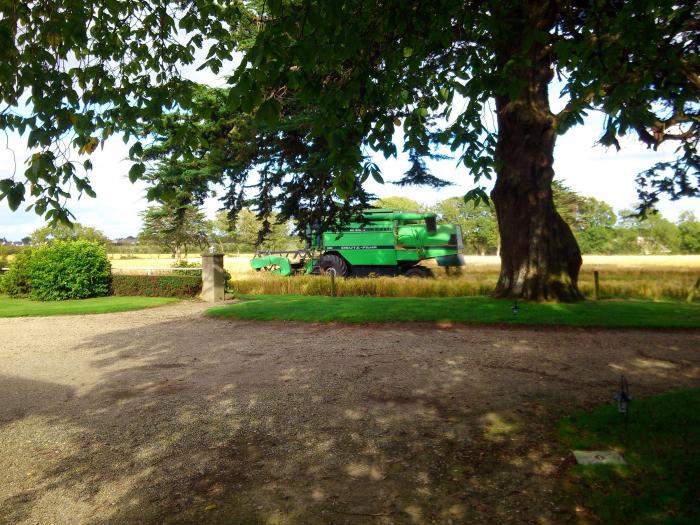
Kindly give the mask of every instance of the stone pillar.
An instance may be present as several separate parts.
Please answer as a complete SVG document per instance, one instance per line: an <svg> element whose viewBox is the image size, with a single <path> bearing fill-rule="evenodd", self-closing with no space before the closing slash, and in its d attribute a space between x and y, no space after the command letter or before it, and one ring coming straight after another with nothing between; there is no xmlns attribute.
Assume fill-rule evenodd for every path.
<svg viewBox="0 0 700 525"><path fill-rule="evenodd" d="M225 285L224 274L224 268L223 264L224 254L218 253L208 253L202 255L202 288L201 297L204 301L211 302L224 301L224 289Z"/></svg>

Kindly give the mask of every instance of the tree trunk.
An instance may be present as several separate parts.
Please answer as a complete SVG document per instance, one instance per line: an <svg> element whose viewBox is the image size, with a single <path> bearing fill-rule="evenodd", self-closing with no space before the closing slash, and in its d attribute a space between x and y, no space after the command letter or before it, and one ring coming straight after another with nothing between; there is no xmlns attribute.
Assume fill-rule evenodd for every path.
<svg viewBox="0 0 700 525"><path fill-rule="evenodd" d="M582 259L580 251L571 230L554 208L550 184L552 175L531 165L529 175L516 180L504 175L498 176L492 195L498 217L499 231L502 239L501 250L501 269L496 289L496 296L532 300L543 300L574 301L582 299L577 282ZM523 168L527 161L521 161L519 166L504 167L503 171Z"/></svg>
<svg viewBox="0 0 700 525"><path fill-rule="evenodd" d="M577 283L582 257L572 231L555 209L552 195L553 157L556 136L554 115L550 111L547 87L553 77L548 50L536 44L527 49L528 61L518 59L522 65L517 72L528 82L517 98L506 94L495 96L498 124L498 141L496 149L497 179L491 195L496 208L500 237L501 269L495 296L533 300L575 301L582 299ZM513 37L503 51L503 61L511 60L520 53L521 38ZM527 23L525 14L523 32L534 26Z"/></svg>

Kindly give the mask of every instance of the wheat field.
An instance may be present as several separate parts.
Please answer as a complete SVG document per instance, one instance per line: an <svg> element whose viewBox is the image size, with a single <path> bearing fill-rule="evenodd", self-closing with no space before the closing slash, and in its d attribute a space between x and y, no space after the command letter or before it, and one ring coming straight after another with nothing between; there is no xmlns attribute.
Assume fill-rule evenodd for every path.
<svg viewBox="0 0 700 525"><path fill-rule="evenodd" d="M588 297L594 297L594 271L599 271L601 296L605 298L624 298L662 300L684 300L700 276L700 255L631 256L608 256L591 255L585 256L579 279L580 289ZM435 279L422 280L393 277L337 279L335 283L335 294L341 296L384 296L388 297L405 296L456 296L487 295L493 291L498 277L500 258L496 256L465 256L466 266L458 272L453 272L449 275L429 261L423 264L432 267L436 275ZM232 274L231 287L235 292L243 294L278 294L331 295L331 279L315 276L282 277L252 271L248 263L253 254L236 254L225 257L224 267ZM131 256L115 255L110 256L115 273L132 273L155 272L169 268L174 261L169 255L144 254ZM189 256L187 262L201 262L201 256Z"/></svg>
<svg viewBox="0 0 700 525"><path fill-rule="evenodd" d="M657 270L662 269L684 271L700 270L700 255L616 255L612 256L604 255L584 255L582 271L610 269L621 270ZM135 255L109 254L113 268L134 268L138 267L157 268L168 268L175 260L170 254L141 254ZM466 262L465 271L498 271L500 264L500 256L468 256L464 257ZM239 274L255 273L250 269L249 262L253 254L227 255L225 257L224 265L229 272ZM185 259L189 262L201 262L201 255L191 255ZM426 264L431 265L429 260Z"/></svg>

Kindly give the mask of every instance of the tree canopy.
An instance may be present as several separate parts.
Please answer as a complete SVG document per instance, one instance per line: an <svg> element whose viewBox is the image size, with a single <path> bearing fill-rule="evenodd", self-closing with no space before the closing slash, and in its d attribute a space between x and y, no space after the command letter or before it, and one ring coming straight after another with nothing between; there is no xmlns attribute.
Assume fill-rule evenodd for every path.
<svg viewBox="0 0 700 525"><path fill-rule="evenodd" d="M478 205L471 201L465 202L463 198L456 197L438 202L434 209L442 218L446 222L459 225L461 229L465 248L468 252L483 255L492 250L497 252L499 245L498 227L494 210L491 206Z"/></svg>
<svg viewBox="0 0 700 525"><path fill-rule="evenodd" d="M73 240L84 240L104 245L108 244L110 241L103 233L94 227L84 226L78 223L71 224L73 225L59 224L49 224L35 230L31 233L31 243L35 245L40 244L46 244L58 240L62 241Z"/></svg>
<svg viewBox="0 0 700 525"><path fill-rule="evenodd" d="M290 235L293 226L287 222L278 222L278 217L274 215L270 217L269 232L262 238L261 233L264 229L262 222L253 211L248 208L243 208L237 215L234 225L232 225L225 210L220 211L212 222L212 239L219 243L220 249L224 250L223 244L234 244L236 250L251 252L259 249L275 251L300 248L298 239Z"/></svg>
<svg viewBox="0 0 700 525"><path fill-rule="evenodd" d="M195 246L202 248L208 243L209 224L204 214L197 207L190 206L176 210L166 203L159 206L152 206L145 210L141 214L143 221L142 229L138 237L143 242L156 244L171 251L174 257L180 259L183 252L186 258L189 248Z"/></svg>
<svg viewBox="0 0 700 525"><path fill-rule="evenodd" d="M403 211L420 211L426 208L425 206L410 198L399 196L386 196L378 199L372 202L373 207L391 209Z"/></svg>
<svg viewBox="0 0 700 525"><path fill-rule="evenodd" d="M31 0L24 2L0 2L0 129L26 135L28 147L34 151L22 176L0 180L0 198L7 198L10 208L15 209L30 196L34 198L33 208L48 219L65 221L71 218L64 199L72 194L95 196L87 174L92 165L88 156L112 135L121 135L126 142L173 108L189 108L194 84L181 76L182 68L195 63L197 54L206 46L208 50L204 66L216 71L230 57L236 45L248 37L244 28L249 27L243 2L141 0L132 2L61 0L50 2ZM71 150L83 157L77 162L70 154ZM138 168L131 175L138 176L144 172ZM137 142L134 153L142 148Z"/></svg>
<svg viewBox="0 0 700 525"><path fill-rule="evenodd" d="M681 214L678 227L680 232L680 245L681 251L685 253L696 254L700 254L700 223L694 213L687 211Z"/></svg>
<svg viewBox="0 0 700 525"><path fill-rule="evenodd" d="M0 84L2 95L0 129L27 133L28 146L36 152L23 176L1 181L0 192L14 209L29 194L37 198L37 212L56 211L47 217L67 217L62 200L72 182L77 193L92 193L89 182L62 153L62 139L87 156L111 135L120 134L125 140L146 130L157 133L162 116L175 108L192 112L196 85L180 76L183 67L192 65L218 72L237 51L247 51L231 82L235 93L226 96L229 109L253 112L260 121L275 124L292 113L304 113L311 138L327 141L330 157L322 163L335 174L334 183L343 190L351 189L357 174L377 173L364 152L373 149L395 156L394 127L400 124L406 133L404 148L420 157L431 154L431 141L446 143L462 153L461 160L476 178L492 176L495 165L495 131L482 117L496 95L517 93L527 81L523 69L532 59L527 56L542 45L569 101L562 111L551 117L559 133L582 121L592 108L608 115L601 137L602 144L620 146L619 137L632 132L654 149L667 140L681 144L677 161L660 163L640 176L640 192L649 206L662 194L697 195L698 88L698 5L694 2L663 0L535 3L524 1L465 2L457 0L378 2L372 0L235 2L197 1L83 2L64 0L47 4L36 1L3 3L0 7ZM440 117L448 116L451 124L436 130ZM509 32L523 44L509 47ZM131 176L140 177L145 170L139 163ZM132 154L137 158L143 147L135 144ZM461 113L454 104L467 101ZM196 144L199 138L191 134L187 141Z"/></svg>

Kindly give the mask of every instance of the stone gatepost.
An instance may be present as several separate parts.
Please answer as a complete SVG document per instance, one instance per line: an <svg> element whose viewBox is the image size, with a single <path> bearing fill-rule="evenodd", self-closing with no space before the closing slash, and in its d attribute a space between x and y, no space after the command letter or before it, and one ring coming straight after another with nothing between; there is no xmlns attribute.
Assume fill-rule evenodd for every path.
<svg viewBox="0 0 700 525"><path fill-rule="evenodd" d="M202 255L202 286L201 297L204 301L211 302L223 301L225 285L223 260L225 255L221 253L207 253Z"/></svg>

